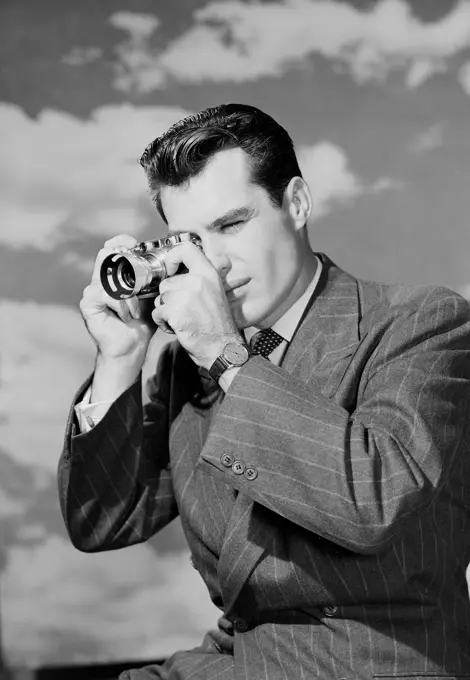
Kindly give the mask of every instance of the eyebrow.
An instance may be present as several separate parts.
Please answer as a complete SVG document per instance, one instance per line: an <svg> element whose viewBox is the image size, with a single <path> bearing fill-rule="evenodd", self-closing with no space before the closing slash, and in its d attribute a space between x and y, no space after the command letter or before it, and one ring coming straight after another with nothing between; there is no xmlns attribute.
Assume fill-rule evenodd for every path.
<svg viewBox="0 0 470 680"><path fill-rule="evenodd" d="M255 211L254 209L247 206L242 207L233 209L228 211L220 217L216 218L213 222L208 225L207 229L210 231L215 230L228 223L239 221L244 221L250 219L253 215Z"/></svg>

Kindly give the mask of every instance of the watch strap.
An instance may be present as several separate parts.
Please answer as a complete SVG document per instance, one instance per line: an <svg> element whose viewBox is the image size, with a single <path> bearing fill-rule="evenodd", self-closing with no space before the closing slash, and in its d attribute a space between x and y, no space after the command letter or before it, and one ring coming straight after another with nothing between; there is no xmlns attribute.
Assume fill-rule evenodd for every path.
<svg viewBox="0 0 470 680"><path fill-rule="evenodd" d="M231 364L227 361L223 355L219 355L216 359L212 365L209 369L209 373L212 379L217 383L218 383L221 376L227 369L231 367Z"/></svg>

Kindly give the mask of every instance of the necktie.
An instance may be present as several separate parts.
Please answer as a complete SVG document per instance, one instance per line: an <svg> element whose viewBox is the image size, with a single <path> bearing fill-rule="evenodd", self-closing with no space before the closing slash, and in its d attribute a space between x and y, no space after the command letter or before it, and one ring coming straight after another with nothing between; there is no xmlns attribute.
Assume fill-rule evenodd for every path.
<svg viewBox="0 0 470 680"><path fill-rule="evenodd" d="M262 329L253 335L250 341L251 354L260 355L266 358L284 340L278 333L269 328L270 329Z"/></svg>

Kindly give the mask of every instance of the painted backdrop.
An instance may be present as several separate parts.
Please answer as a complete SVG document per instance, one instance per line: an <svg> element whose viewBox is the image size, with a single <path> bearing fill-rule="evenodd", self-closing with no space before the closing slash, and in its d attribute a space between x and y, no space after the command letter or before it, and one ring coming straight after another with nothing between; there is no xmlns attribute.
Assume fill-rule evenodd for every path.
<svg viewBox="0 0 470 680"><path fill-rule="evenodd" d="M70 398L92 367L93 347L80 320L77 304L90 276L94 255L106 239L123 231L145 239L165 232L146 192L144 176L136 161L148 142L185 114L224 101L248 102L267 110L289 129L297 145L303 170L312 187L316 207L309 231L313 244L355 275L393 281L446 284L470 297L470 1L444 0L250 0L75 0L3 0L0 6L2 69L0 76L0 341L1 363L0 392L0 604L4 653L9 663L31 665L160 657L180 647L196 645L217 616L203 585L190 563L180 527L175 522L151 543L111 554L85 555L74 550L67 540L58 509L55 474ZM156 336L151 364L164 342Z"/></svg>

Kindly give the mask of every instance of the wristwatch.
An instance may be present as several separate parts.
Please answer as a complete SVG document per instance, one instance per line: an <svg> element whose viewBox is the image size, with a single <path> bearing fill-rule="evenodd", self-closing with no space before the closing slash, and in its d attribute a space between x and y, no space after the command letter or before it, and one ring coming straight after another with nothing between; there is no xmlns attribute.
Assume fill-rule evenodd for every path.
<svg viewBox="0 0 470 680"><path fill-rule="evenodd" d="M209 373L212 379L217 383L224 372L228 369L234 367L239 367L245 364L250 357L250 352L248 347L244 342L230 341L225 345L221 354L216 359L209 369Z"/></svg>

